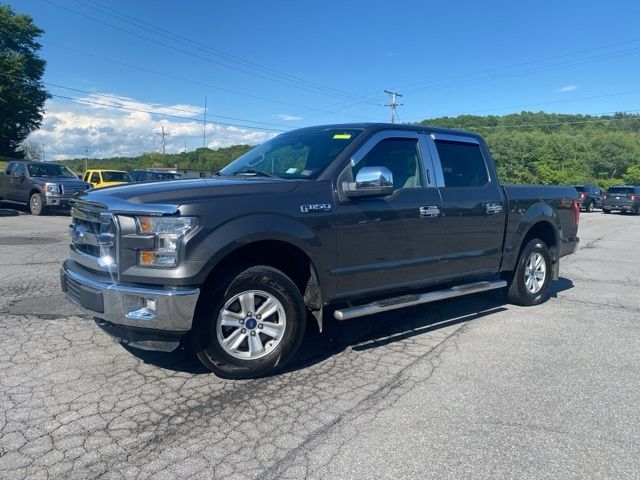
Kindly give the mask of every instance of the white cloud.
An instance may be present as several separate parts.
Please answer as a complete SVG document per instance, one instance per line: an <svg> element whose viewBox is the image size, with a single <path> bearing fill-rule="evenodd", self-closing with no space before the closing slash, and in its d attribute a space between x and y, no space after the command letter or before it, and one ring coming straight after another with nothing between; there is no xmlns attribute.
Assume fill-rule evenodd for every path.
<svg viewBox="0 0 640 480"><path fill-rule="evenodd" d="M558 89L557 92L568 92L576 90L578 87L575 85L567 85Z"/></svg>
<svg viewBox="0 0 640 480"><path fill-rule="evenodd" d="M161 137L155 134L163 127L171 134L167 138L167 153L176 153L184 150L185 140L189 151L202 146L203 127L199 118L202 114L202 107L179 104L155 108L128 98L119 99L107 98L94 94L82 99L96 104L83 104L72 102L47 101L45 115L40 129L30 135L29 140L46 145L46 158L59 160L84 156L84 145L89 145L89 157L98 158L117 156L134 156L146 152L161 151ZM276 133L211 123L207 123L206 131L207 145L210 149L239 144L257 144L273 137ZM180 119L163 117L144 112L110 108L116 106L137 110L153 110L158 112L188 118Z"/></svg>
<svg viewBox="0 0 640 480"><path fill-rule="evenodd" d="M276 116L279 119L285 121L299 121L303 119L303 117L287 114L280 114Z"/></svg>

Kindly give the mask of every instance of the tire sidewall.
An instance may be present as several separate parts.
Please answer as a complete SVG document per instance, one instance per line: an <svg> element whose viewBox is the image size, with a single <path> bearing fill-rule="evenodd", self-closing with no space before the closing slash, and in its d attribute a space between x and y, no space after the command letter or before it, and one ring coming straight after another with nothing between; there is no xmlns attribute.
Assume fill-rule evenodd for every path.
<svg viewBox="0 0 640 480"><path fill-rule="evenodd" d="M590 201L587 207L587 212L592 213L594 210L595 205L593 201Z"/></svg>
<svg viewBox="0 0 640 480"><path fill-rule="evenodd" d="M32 215L34 215L38 216L43 215L45 208L43 195L39 193L33 193L29 198L29 210ZM32 208L32 202L34 197L38 197L40 204L40 210L36 213Z"/></svg>
<svg viewBox="0 0 640 480"><path fill-rule="evenodd" d="M523 250L518 263L518 267L515 275L513 279L515 289L517 293L517 303L526 306L530 306L539 304L545 301L547 297L551 278L552 266L551 258L549 250L546 244L541 239L533 239L527 244ZM525 283L525 277L526 263L531 254L537 252L541 254L546 264L546 271L544 283L539 291L534 294L527 289Z"/></svg>
<svg viewBox="0 0 640 480"><path fill-rule="evenodd" d="M204 348L197 354L204 364L219 376L226 378L253 378L266 375L276 371L287 363L295 353L301 343L305 328L305 318L304 303L299 291L291 279L277 269L264 266L250 268L240 273L225 289L221 289L206 304L200 313L201 326L199 334L205 336L199 342ZM216 329L218 316L227 301L237 294L249 290L261 290L275 296L283 306L287 321L285 331L282 339L272 352L260 358L252 360L239 359L228 354L219 343Z"/></svg>

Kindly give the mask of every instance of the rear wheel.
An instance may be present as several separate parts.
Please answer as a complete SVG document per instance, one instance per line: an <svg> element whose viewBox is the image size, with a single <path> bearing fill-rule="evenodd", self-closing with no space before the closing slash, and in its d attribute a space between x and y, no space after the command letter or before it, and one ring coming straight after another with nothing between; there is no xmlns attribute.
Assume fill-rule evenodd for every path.
<svg viewBox="0 0 640 480"><path fill-rule="evenodd" d="M30 198L29 205L29 209L31 214L39 216L45 214L45 207L44 196L39 193L33 193Z"/></svg>
<svg viewBox="0 0 640 480"><path fill-rule="evenodd" d="M548 294L552 266L550 253L546 244L541 240L536 238L530 241L525 247L521 253L514 273L511 279L508 288L508 295L509 301L515 304L526 306L532 306L543 302L546 298Z"/></svg>
<svg viewBox="0 0 640 480"><path fill-rule="evenodd" d="M594 201L590 201L588 205L587 206L586 211L590 213L592 213L594 211L595 203Z"/></svg>
<svg viewBox="0 0 640 480"><path fill-rule="evenodd" d="M603 209L602 210L604 214L610 214L611 212L611 210L609 209L607 209L603 207Z"/></svg>
<svg viewBox="0 0 640 480"><path fill-rule="evenodd" d="M254 378L271 374L284 367L296 353L304 335L306 324L304 301L297 287L289 277L277 269L266 266L254 266L238 274L223 291L201 293L210 297L199 309L197 323L198 327L194 333L194 348L203 365L220 377L233 379Z"/></svg>

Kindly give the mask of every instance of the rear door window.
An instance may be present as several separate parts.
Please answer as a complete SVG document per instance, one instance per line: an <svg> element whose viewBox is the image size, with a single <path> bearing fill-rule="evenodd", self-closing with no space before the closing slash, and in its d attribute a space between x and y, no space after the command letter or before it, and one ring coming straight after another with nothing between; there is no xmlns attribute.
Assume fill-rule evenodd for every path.
<svg viewBox="0 0 640 480"><path fill-rule="evenodd" d="M487 184L488 180L487 168L479 146L478 144L455 141L443 140L436 140L435 142L442 169L446 187L479 187Z"/></svg>
<svg viewBox="0 0 640 480"><path fill-rule="evenodd" d="M632 187L611 187L607 192L608 194L613 195L625 195L634 193L634 188Z"/></svg>

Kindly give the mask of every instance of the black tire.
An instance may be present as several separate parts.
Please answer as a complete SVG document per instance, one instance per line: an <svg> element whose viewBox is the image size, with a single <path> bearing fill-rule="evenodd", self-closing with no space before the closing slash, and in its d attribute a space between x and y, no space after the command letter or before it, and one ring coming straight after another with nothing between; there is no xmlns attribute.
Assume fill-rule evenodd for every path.
<svg viewBox="0 0 640 480"><path fill-rule="evenodd" d="M547 245L541 240L536 238L529 241L522 251L519 258L515 271L509 280L507 295L510 302L518 305L527 306L533 306L541 303L547 298L548 294L550 281L552 274L552 266L551 257ZM527 264L531 256L536 253L539 254L545 262L545 274L541 287L534 294L528 289L525 281L527 269Z"/></svg>
<svg viewBox="0 0 640 480"><path fill-rule="evenodd" d="M205 367L220 377L230 379L257 378L272 374L285 367L297 351L305 334L306 322L306 311L301 293L292 280L282 272L269 266L253 266L241 272L224 287L213 291L200 292L205 300L199 305L192 340L192 344L199 359ZM279 313L270 315L278 315L278 323L284 322L284 331L273 349L260 358L244 359L235 357L223 347L218 336L218 320L225 305L236 296L246 291L258 291L267 293L279 301L286 319L280 320ZM250 351L248 333L256 334L261 343L266 342L265 352L268 348L269 340L253 322L253 331L249 326L249 316L245 325L250 331L244 335L247 340L246 348ZM233 331L240 327L219 327ZM251 318L259 318L254 311ZM256 300L255 311L260 310ZM241 346L246 343L243 339ZM226 307L232 308L233 304Z"/></svg>
<svg viewBox="0 0 640 480"><path fill-rule="evenodd" d="M611 212L612 211L603 207L602 212L605 214L610 214Z"/></svg>
<svg viewBox="0 0 640 480"><path fill-rule="evenodd" d="M29 210L32 215L40 216L45 214L46 209L46 205L44 196L40 193L36 193L38 192L32 194L29 200Z"/></svg>
<svg viewBox="0 0 640 480"><path fill-rule="evenodd" d="M595 203L592 201L591 200L587 206L586 211L590 213L592 213L594 211Z"/></svg>

